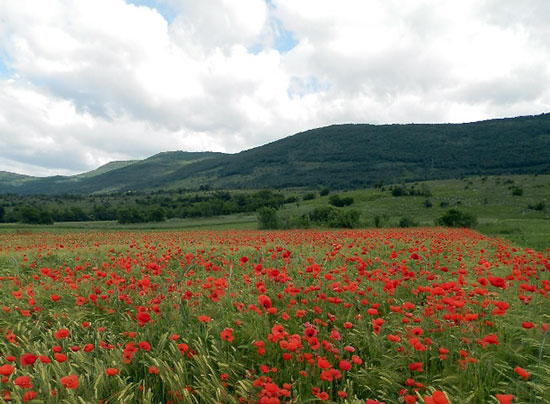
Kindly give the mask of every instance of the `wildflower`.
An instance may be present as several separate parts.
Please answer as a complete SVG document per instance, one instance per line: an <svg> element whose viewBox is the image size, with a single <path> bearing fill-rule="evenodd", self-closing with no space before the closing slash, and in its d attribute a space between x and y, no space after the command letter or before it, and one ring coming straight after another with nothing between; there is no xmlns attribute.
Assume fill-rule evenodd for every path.
<svg viewBox="0 0 550 404"><path fill-rule="evenodd" d="M65 376L60 378L60 381L63 386L68 389L75 389L77 388L79 384L78 377L75 375L68 375L70 376Z"/></svg>
<svg viewBox="0 0 550 404"><path fill-rule="evenodd" d="M449 404L449 402L444 392L435 390L437 391L433 392L431 397L427 396L424 396L424 400L426 404Z"/></svg>
<svg viewBox="0 0 550 404"><path fill-rule="evenodd" d="M105 373L109 376L114 376L118 374L119 373L119 369L115 368L107 368L105 371Z"/></svg>
<svg viewBox="0 0 550 404"><path fill-rule="evenodd" d="M144 312L138 312L136 316L136 318L140 325L142 326L149 322L150 320L150 316L148 313Z"/></svg>
<svg viewBox="0 0 550 404"><path fill-rule="evenodd" d="M20 362L23 367L27 366L32 365L35 363L38 358L36 355L28 353L26 353L22 355L20 359Z"/></svg>
<svg viewBox="0 0 550 404"><path fill-rule="evenodd" d="M233 330L232 328L225 328L220 334L221 338L226 341L230 343L234 340L234 338L232 334Z"/></svg>
<svg viewBox="0 0 550 404"><path fill-rule="evenodd" d="M527 380L530 375L531 374L524 369L518 366L517 365L514 369L515 372L525 380Z"/></svg>
<svg viewBox="0 0 550 404"><path fill-rule="evenodd" d="M38 394L34 391L28 391L24 393L22 397L23 398L23 402L27 402L33 400L37 395Z"/></svg>
<svg viewBox="0 0 550 404"><path fill-rule="evenodd" d="M496 394L495 396L499 402L499 404L511 404L514 397L512 394Z"/></svg>
<svg viewBox="0 0 550 404"><path fill-rule="evenodd" d="M60 329L54 333L54 336L56 340L63 339L67 338L70 334L69 330L64 328L62 328Z"/></svg>
<svg viewBox="0 0 550 404"><path fill-rule="evenodd" d="M29 377L27 376L20 376L16 378L15 377L14 384L16 385L23 389L29 389L33 387L33 386Z"/></svg>
<svg viewBox="0 0 550 404"><path fill-rule="evenodd" d="M0 375L5 376L9 376L12 374L15 369L15 367L9 364L5 364L1 366L0 367Z"/></svg>

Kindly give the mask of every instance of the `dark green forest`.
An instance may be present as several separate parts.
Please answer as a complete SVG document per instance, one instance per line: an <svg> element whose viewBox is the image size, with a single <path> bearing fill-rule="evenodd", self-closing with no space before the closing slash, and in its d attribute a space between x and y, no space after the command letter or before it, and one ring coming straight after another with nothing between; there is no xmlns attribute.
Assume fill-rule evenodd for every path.
<svg viewBox="0 0 550 404"><path fill-rule="evenodd" d="M539 174L550 173L550 114L537 115L460 124L400 124L390 125L344 124L310 130L252 149L235 154L170 152L157 155L148 159L88 175L40 178L12 175L6 173L0 174L0 193L31 194L78 194L179 189L261 189L265 187L280 189L295 187L313 189L325 186L338 190L357 189L375 185L461 177L470 175Z"/></svg>

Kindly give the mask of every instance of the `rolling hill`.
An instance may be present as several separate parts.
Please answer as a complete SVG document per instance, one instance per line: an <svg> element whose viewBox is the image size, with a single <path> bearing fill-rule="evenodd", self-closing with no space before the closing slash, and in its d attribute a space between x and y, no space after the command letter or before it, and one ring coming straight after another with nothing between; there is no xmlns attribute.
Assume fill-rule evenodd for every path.
<svg viewBox="0 0 550 404"><path fill-rule="evenodd" d="M352 189L370 185L380 181L391 183L432 179L453 178L466 175L484 175L530 173L550 173L550 113L461 124L402 124L386 125L352 124L334 125L307 131L255 148L235 154L170 152L157 155L95 176L31 178L0 179L0 193L86 193L183 187L198 188L202 185L228 189L271 187L275 188L328 186L337 189Z"/></svg>

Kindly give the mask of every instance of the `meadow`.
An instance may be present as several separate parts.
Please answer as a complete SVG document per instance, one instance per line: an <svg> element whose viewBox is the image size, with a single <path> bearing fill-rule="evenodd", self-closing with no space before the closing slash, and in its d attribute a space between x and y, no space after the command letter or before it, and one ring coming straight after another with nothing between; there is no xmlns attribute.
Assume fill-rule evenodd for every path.
<svg viewBox="0 0 550 404"><path fill-rule="evenodd" d="M550 255L470 230L420 227L407 229L258 231L254 230L151 231L111 230L15 231L2 234L0 241L0 353L1 397L6 402L75 403L419 403L542 403L550 396L550 349L548 340L550 317Z"/></svg>

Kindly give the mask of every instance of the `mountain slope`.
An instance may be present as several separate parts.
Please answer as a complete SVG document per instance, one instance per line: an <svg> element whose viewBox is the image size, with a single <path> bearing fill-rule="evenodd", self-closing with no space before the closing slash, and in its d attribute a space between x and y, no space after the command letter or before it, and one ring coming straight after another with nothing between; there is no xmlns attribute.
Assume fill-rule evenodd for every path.
<svg viewBox="0 0 550 404"><path fill-rule="evenodd" d="M525 173L550 173L550 113L541 115L492 120L462 124L427 124L383 125L355 124L336 125L307 131L237 154L172 152L160 154L99 175L76 180L72 177L51 177L24 181L17 186L7 186L0 180L0 193L12 192L23 193L55 193L66 192L83 193L181 187L194 188L205 185L222 188L307 187L328 186L332 188L357 188L380 181L395 182L458 177L464 175L479 175Z"/></svg>
<svg viewBox="0 0 550 404"><path fill-rule="evenodd" d="M162 185L167 186L172 183L210 183L215 186L230 188L284 187L325 185L338 188L356 188L380 181L393 182L454 177L475 174L534 173L550 172L550 114L494 120L464 124L354 125L337 125L311 130L253 149L236 154L199 162L179 170L164 179Z"/></svg>
<svg viewBox="0 0 550 404"><path fill-rule="evenodd" d="M195 162L221 155L221 153L205 152L192 152L175 151L160 153L144 160L121 162L117 164L108 164L90 172L73 176L57 176L41 178L31 177L21 184L5 183L0 179L0 193L43 194L112 192L150 188L154 188L158 179L166 176L185 165Z"/></svg>

